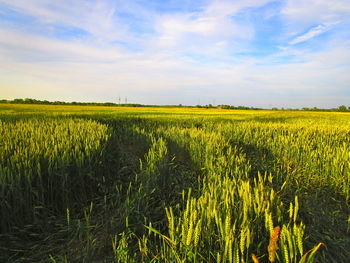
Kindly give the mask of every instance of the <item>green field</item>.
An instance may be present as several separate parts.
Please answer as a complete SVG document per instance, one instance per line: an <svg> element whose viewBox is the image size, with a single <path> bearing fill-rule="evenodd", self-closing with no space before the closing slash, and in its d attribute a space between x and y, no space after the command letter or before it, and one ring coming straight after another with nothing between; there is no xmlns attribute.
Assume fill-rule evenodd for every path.
<svg viewBox="0 0 350 263"><path fill-rule="evenodd" d="M16 105L0 104L0 262L287 262L349 262L350 251L350 113L287 111L249 111L184 108L152 108Z"/></svg>

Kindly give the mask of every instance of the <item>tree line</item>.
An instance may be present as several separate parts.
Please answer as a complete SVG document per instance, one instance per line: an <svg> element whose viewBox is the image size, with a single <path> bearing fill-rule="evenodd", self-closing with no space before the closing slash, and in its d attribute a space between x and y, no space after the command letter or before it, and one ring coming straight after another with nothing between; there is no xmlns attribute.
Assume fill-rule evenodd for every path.
<svg viewBox="0 0 350 263"><path fill-rule="evenodd" d="M242 110L264 110L264 108L251 107L245 106L221 105L215 106L211 104L206 105L186 106L181 104L177 105L148 105L132 103L124 103L102 102L80 102L72 101L74 102L56 101L41 100L29 98L21 99L23 98L15 98L17 99L10 100L4 99L0 99L0 103L7 104L28 104L51 105L70 105L93 106L117 106L140 107L186 107L205 108L209 109L214 108L219 109ZM334 108L326 109L314 107L312 108L304 107L300 109L284 108L280 108L274 107L270 110L274 110L298 111L300 110L305 111L319 111L346 112L350 112L350 106L341 105L340 107Z"/></svg>
<svg viewBox="0 0 350 263"><path fill-rule="evenodd" d="M19 98L17 98L12 100L8 100L4 99L0 100L0 103L15 104L31 104L52 105L72 105L93 106L122 106L135 107L139 107L148 106L146 105L129 103L119 104L121 103L105 102L80 102L72 101L74 102L56 101L40 100L28 98L23 99Z"/></svg>

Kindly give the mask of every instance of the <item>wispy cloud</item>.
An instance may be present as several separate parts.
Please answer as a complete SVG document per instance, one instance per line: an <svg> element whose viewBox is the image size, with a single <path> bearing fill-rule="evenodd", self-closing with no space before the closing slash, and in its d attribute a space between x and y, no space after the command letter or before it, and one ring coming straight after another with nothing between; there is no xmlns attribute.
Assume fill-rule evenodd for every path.
<svg viewBox="0 0 350 263"><path fill-rule="evenodd" d="M0 4L4 5L16 12L35 19L30 26L42 27L40 28L43 32L51 27L48 26L66 26L80 29L98 38L105 40L118 40L126 37L126 29L123 24L119 24L115 16L116 8L116 3L113 1L102 0L96 1L85 1L81 0L71 1L62 1L34 0L29 2L24 0L0 0ZM27 25L20 25L23 28Z"/></svg>
<svg viewBox="0 0 350 263"><path fill-rule="evenodd" d="M197 40L201 43L195 43L197 50L206 49L205 46L209 44L210 46L217 44L222 46L231 41L236 40L249 39L253 37L254 33L254 27L250 24L245 24L235 19L235 16L245 8L252 8L261 6L270 0L248 1L218 1L216 0L211 2L207 6L196 12L184 13L178 13L161 15L157 18L155 23L159 38L157 39L162 46L171 46L182 45L182 47L188 47Z"/></svg>
<svg viewBox="0 0 350 263"><path fill-rule="evenodd" d="M0 43L3 56L7 53L8 57L18 61L27 61L33 63L37 61L78 61L83 63L87 61L95 60L100 61L112 61L120 58L124 55L119 48L115 47L102 49L92 45L80 43L79 41L75 42L69 42L30 34L3 29L0 28Z"/></svg>
<svg viewBox="0 0 350 263"><path fill-rule="evenodd" d="M330 27L331 26L322 24L323 25L318 25L312 28L305 33L295 38L291 41L288 43L294 45L311 39L319 35L324 33L330 29Z"/></svg>

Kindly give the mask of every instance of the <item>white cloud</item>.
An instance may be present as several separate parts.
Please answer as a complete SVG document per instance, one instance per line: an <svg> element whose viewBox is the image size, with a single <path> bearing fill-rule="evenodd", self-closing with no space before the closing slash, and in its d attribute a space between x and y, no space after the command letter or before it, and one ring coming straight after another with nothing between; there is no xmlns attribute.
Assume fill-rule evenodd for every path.
<svg viewBox="0 0 350 263"><path fill-rule="evenodd" d="M23 0L0 0L0 2L6 5L15 11L25 15L34 17L37 21L39 23L46 25L63 25L82 29L96 37L109 40L123 39L126 35L125 29L120 23L117 27L117 22L114 17L116 10L116 4L112 1L103 0L87 1L82 0L68 1L33 0L29 1Z"/></svg>
<svg viewBox="0 0 350 263"><path fill-rule="evenodd" d="M76 58L87 56L91 59L88 64L81 60L61 60L34 62L22 61L15 58L0 45L0 68L8 74L0 75L0 90L14 89L29 97L41 98L45 86L50 89L50 99L60 99L79 100L82 96L88 100L109 100L122 94L132 98L131 94L147 94L155 98L158 94L193 94L194 98L187 98L187 103L196 104L199 96L203 98L201 103L212 103L212 101L205 102L204 97L221 98L216 100L217 103L234 103L229 99L242 98L239 104L260 103L263 98L256 98L257 94L266 94L263 96L279 96L284 97L290 94L317 94L323 91L336 88L343 92L349 89L350 77L347 73L350 69L350 51L349 46L345 45L336 52L331 50L311 54L298 52L305 62L296 64L274 65L269 64L260 65L274 58L251 59L234 65L226 63L226 68L206 67L195 64L181 58L167 57L162 54L137 54L119 55L112 58L111 50L86 49L81 52L79 45L64 46L60 41L54 44L53 40L37 39L32 41L39 44L26 46L9 38L8 46L16 44L19 49L27 49L27 52L34 54L38 52L50 53L62 48L60 52L68 51L70 55ZM155 100L142 101L142 95L135 102L162 103ZM330 101L328 105L336 106L337 101ZM2 94L10 94L8 91Z"/></svg>
<svg viewBox="0 0 350 263"><path fill-rule="evenodd" d="M197 36L199 43L198 49L205 48L205 42L210 45L212 45L218 42L223 42L233 40L252 39L254 32L253 25L238 23L232 18L245 8L261 6L272 0L261 0L255 1L251 0L243 1L233 1L213 0L207 6L200 11L192 13L179 13L163 15L159 16L155 22L156 28L159 36L156 41L159 41L160 46L168 46L172 47L180 45L185 48L189 44L193 43L193 36Z"/></svg>
<svg viewBox="0 0 350 263"><path fill-rule="evenodd" d="M291 41L288 43L293 45L296 44L306 41L324 33L330 29L330 27L323 24L312 28L304 34L301 35L295 38Z"/></svg>
<svg viewBox="0 0 350 263"><path fill-rule="evenodd" d="M43 60L73 61L78 60L82 62L92 60L90 59L109 61L123 57L121 50L115 47L111 48L100 48L77 42L67 42L60 40L29 34L3 29L0 28L0 45L2 45L2 54L7 53L9 57L11 57L16 60L26 60L32 63Z"/></svg>
<svg viewBox="0 0 350 263"><path fill-rule="evenodd" d="M261 105L263 99L277 95L288 99L289 94L306 94L304 98L335 88L343 93L349 92L350 73L350 43L340 39L335 39L321 51L304 51L294 44L303 42L332 29L334 22L342 23L349 17L348 1L330 1L334 6L323 0L299 1L288 1L282 13L282 19L287 25L289 37L281 36L284 40L293 39L283 49L272 55L259 57L245 55L243 59L235 54L249 49L249 43L254 40L255 30L261 25L256 25L248 19L243 21L236 19L247 8L255 9L270 1L266 0L229 1L223 0L211 1L199 11L194 12L158 13L147 6L123 2L119 6L106 0L94 1L77 0L68 4L67 1L31 0L0 0L18 12L34 17L39 25L60 25L80 28L92 34L90 41L72 40L63 40L54 35L29 32L17 28L0 25L0 91L7 96L30 97L42 98L42 94L48 94L46 99L105 100L122 95L139 94L149 97L149 101L143 101L141 95L136 103L162 103L159 93L169 97L177 95L180 99L185 94L192 94L185 103L196 104L199 96L205 104L204 97L218 97L216 103L232 103L229 98L236 98L238 104ZM134 15L140 14L155 32L142 34L143 39L138 39L137 34L128 31L127 25L121 23L115 13L119 8ZM137 43L141 50L132 52L117 46L113 46L110 41L120 39L131 45ZM270 61L279 60L289 56L298 58L277 64ZM337 103L336 98L328 104ZM290 101L286 99L287 103L298 103Z"/></svg>

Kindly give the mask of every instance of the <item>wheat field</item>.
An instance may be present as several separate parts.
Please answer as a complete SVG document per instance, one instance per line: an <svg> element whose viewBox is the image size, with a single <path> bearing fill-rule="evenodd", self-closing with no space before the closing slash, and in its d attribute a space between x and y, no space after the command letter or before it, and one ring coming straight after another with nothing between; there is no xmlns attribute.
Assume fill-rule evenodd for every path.
<svg viewBox="0 0 350 263"><path fill-rule="evenodd" d="M347 262L350 256L350 114L333 112L224 110L171 107L115 107L14 105L0 104L0 262L238 262L300 262Z"/></svg>

